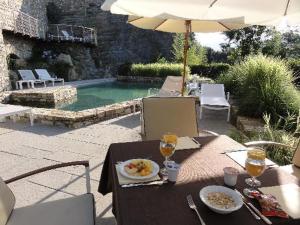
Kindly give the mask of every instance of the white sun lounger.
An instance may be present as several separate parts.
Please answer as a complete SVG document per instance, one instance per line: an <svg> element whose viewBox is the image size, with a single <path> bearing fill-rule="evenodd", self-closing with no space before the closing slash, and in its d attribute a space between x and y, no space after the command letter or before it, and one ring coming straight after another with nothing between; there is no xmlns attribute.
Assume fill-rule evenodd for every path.
<svg viewBox="0 0 300 225"><path fill-rule="evenodd" d="M34 123L34 117L32 113L32 111L30 107L26 107L14 105L4 104L0 104L0 119L4 121L7 116L13 116L13 121L16 122L16 115L21 115L27 113L29 113L30 123L32 127Z"/></svg>
<svg viewBox="0 0 300 225"><path fill-rule="evenodd" d="M62 82L62 85L64 85L64 79L62 78L55 78L51 77L51 76L46 69L35 69L35 71L37 74L40 80L44 81L48 81L52 82L52 86L54 86L55 82Z"/></svg>
<svg viewBox="0 0 300 225"><path fill-rule="evenodd" d="M16 88L19 89L23 89L23 83L27 83L30 88L30 84L33 89L35 83L43 83L45 88L46 86L46 85L45 81L40 80L36 79L32 71L30 70L18 70L19 73L22 79L16 82Z"/></svg>
<svg viewBox="0 0 300 225"><path fill-rule="evenodd" d="M228 101L229 101L229 93L228 91L226 98L225 95L224 84L203 84L201 85L200 100L200 119L202 118L203 108L206 108L212 110L228 110L227 121L231 120L230 119L230 105Z"/></svg>

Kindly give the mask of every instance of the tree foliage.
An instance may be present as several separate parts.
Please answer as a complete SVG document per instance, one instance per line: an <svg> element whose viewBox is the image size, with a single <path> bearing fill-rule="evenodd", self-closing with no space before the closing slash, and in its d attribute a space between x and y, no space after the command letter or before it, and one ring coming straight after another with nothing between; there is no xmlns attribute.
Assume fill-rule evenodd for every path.
<svg viewBox="0 0 300 225"><path fill-rule="evenodd" d="M187 58L187 64L190 65L195 65L207 62L206 55L206 49L196 42L195 37L194 39L194 34L192 33L189 38L189 48ZM174 40L172 47L173 60L178 63L182 63L183 62L184 54L184 50L185 38L184 34L176 34Z"/></svg>
<svg viewBox="0 0 300 225"><path fill-rule="evenodd" d="M284 33L277 31L273 28L269 28L264 26L251 26L238 30L234 30L225 32L227 39L227 43L222 44L222 49L227 55L230 62L240 61L244 60L246 56L253 54L261 53L265 55L278 57L283 58L300 58L300 36L299 31L291 31Z"/></svg>

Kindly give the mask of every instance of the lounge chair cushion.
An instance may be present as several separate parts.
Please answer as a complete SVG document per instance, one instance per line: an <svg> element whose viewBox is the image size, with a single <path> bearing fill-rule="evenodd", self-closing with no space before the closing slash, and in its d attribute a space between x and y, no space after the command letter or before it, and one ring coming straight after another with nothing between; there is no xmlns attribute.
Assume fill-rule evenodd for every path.
<svg viewBox="0 0 300 225"><path fill-rule="evenodd" d="M0 176L0 225L5 225L11 214L14 208L15 203L15 199L14 195L7 185L4 182Z"/></svg>
<svg viewBox="0 0 300 225"><path fill-rule="evenodd" d="M94 216L94 199L92 194L85 194L78 196L59 200L55 201L32 205L20 208L15 209L12 214L7 224L8 225L95 225Z"/></svg>
<svg viewBox="0 0 300 225"><path fill-rule="evenodd" d="M230 105L226 99L225 98L215 97L201 97L200 99L201 105L209 105L216 106L229 107Z"/></svg>
<svg viewBox="0 0 300 225"><path fill-rule="evenodd" d="M187 136L192 137L199 136L197 120L196 99L192 97L153 97L149 98L145 98L142 100L143 108L143 124L145 139L149 140L160 139L162 135L168 132L174 133L179 136Z"/></svg>
<svg viewBox="0 0 300 225"><path fill-rule="evenodd" d="M293 164L300 168L300 138L299 141L293 157L293 161L292 159Z"/></svg>

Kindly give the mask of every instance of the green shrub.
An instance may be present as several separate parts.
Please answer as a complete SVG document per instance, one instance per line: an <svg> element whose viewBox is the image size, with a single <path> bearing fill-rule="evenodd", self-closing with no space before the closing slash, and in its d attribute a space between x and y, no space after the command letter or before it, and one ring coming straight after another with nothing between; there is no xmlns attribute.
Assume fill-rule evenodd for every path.
<svg viewBox="0 0 300 225"><path fill-rule="evenodd" d="M150 64L135 64L129 65L131 64L125 65L121 65L118 70L118 74L124 76L131 76L152 77L156 77L177 76L181 76L183 72L183 65L181 64L161 63L154 63ZM189 69L187 66L187 74L189 74Z"/></svg>
<svg viewBox="0 0 300 225"><path fill-rule="evenodd" d="M262 55L255 56L249 56L246 60L231 67L227 73L221 75L217 82L224 83L227 90L236 96L239 108L239 113L248 116L260 117L265 113L272 115L272 119L276 119L280 116L285 117L288 113L297 114L300 108L300 95L293 83L293 79L292 72L284 61L276 58L266 57Z"/></svg>
<svg viewBox="0 0 300 225"><path fill-rule="evenodd" d="M225 63L212 63L210 64L206 64L194 65L190 66L191 68L191 73L193 74L197 74L201 76L210 77L208 78L214 79L218 78L220 75L221 74L227 71L230 67L230 65Z"/></svg>
<svg viewBox="0 0 300 225"><path fill-rule="evenodd" d="M289 61L288 59L288 64L293 71L293 74L295 81L296 84L300 85L300 59L290 59Z"/></svg>
<svg viewBox="0 0 300 225"><path fill-rule="evenodd" d="M263 116L265 123L264 131L258 132L253 132L250 134L246 135L239 131L235 130L231 131L230 137L237 141L241 143L252 141L258 141L262 140L267 141L271 141L285 144L291 146L295 146L297 143L300 130L300 125L299 116L288 115L285 119L281 117L275 124L271 125L270 116L268 115ZM282 165L291 164L292 159L294 151L290 148L280 147L271 145L266 147L268 159L269 158L277 163L277 164ZM289 132L285 131L291 128L289 127L297 127Z"/></svg>

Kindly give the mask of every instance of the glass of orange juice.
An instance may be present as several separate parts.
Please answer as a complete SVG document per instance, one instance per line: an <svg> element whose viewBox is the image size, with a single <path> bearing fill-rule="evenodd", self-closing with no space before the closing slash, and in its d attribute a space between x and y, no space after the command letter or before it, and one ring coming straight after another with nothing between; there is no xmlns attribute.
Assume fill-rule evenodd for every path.
<svg viewBox="0 0 300 225"><path fill-rule="evenodd" d="M244 181L251 187L249 188L245 188L244 190L244 194L251 198L253 192L256 192L255 188L261 185L260 181L255 178L261 175L262 175L265 169L265 162L266 154L264 149L258 148L253 148L248 150L247 154L247 158L245 164L246 170L251 177L252 178L248 178Z"/></svg>
<svg viewBox="0 0 300 225"><path fill-rule="evenodd" d="M168 133L164 135L163 136L160 143L160 152L165 159L164 164L166 166L168 164L169 160L170 157L174 154L176 145L177 143L177 139L178 139L176 135L174 134ZM167 176L167 171L166 167L165 167L161 169L160 172L162 175Z"/></svg>

